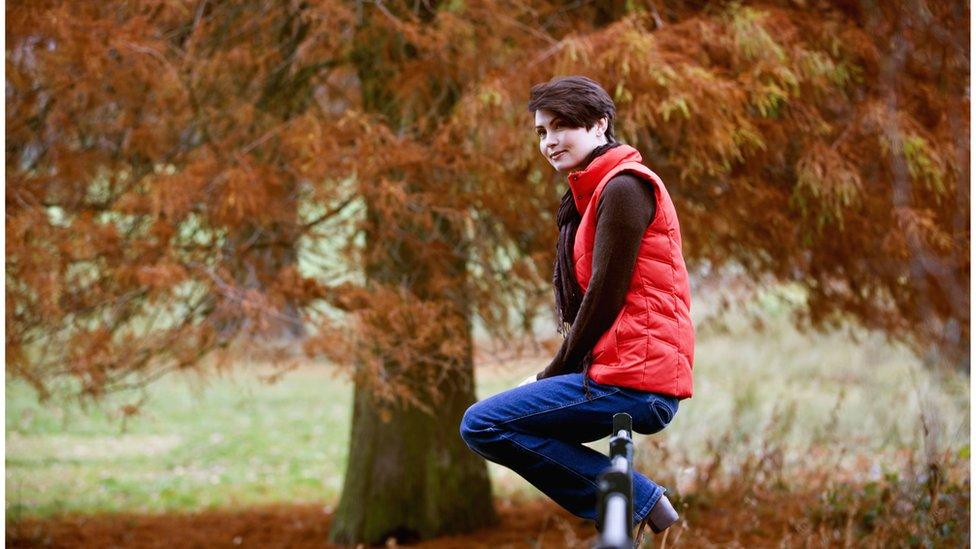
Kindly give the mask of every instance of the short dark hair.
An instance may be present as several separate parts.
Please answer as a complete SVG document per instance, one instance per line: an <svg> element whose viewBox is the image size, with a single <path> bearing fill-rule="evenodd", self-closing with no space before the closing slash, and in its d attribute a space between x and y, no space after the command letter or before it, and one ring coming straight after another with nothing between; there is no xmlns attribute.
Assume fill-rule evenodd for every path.
<svg viewBox="0 0 976 549"><path fill-rule="evenodd" d="M585 76L570 76L566 77L555 77L546 83L538 84L532 87L527 109L531 112L544 109L552 112L572 128L584 127L588 130L601 118L606 117L608 121L606 136L609 142L614 142L613 126L616 109L613 101L599 83Z"/></svg>

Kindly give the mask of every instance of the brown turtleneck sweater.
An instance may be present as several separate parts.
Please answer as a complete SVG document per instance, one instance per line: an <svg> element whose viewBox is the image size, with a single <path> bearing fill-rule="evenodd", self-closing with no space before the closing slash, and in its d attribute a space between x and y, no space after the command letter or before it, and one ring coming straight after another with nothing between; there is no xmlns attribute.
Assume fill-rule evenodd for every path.
<svg viewBox="0 0 976 549"><path fill-rule="evenodd" d="M652 185L636 176L624 173L616 176L606 184L597 204L597 220L592 261L592 276L572 326L556 356L537 379L582 371L584 360L604 333L612 326L624 303L633 272L642 235L650 224L656 211L656 201Z"/></svg>

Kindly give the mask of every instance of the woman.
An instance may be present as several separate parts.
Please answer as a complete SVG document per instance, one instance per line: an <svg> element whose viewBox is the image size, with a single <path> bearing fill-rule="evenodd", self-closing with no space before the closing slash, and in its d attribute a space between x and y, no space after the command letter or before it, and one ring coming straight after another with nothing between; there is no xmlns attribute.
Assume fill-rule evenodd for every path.
<svg viewBox="0 0 976 549"><path fill-rule="evenodd" d="M567 334L560 349L547 368L513 388L470 406L461 422L461 435L469 446L487 459L508 466L575 515L595 520L597 497L596 479L609 465L609 457L583 445L611 434L613 413L626 412L632 415L634 430L644 435L660 431L673 419L680 399L691 397L694 331L690 316L690 292L675 209L661 180L643 164L636 149L616 141L612 132L616 106L603 88L588 77L561 77L533 87L528 107L534 114L540 150L556 171L568 174L569 188L563 198L556 218L559 228L554 286L561 333ZM634 473L634 524L660 533L679 518L662 488L640 473Z"/></svg>

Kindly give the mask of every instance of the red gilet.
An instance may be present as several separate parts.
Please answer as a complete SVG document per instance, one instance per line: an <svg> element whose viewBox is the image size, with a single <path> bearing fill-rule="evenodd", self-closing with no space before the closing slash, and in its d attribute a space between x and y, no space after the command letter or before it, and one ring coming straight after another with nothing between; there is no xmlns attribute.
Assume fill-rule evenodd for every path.
<svg viewBox="0 0 976 549"><path fill-rule="evenodd" d="M642 157L635 148L622 144L594 159L585 170L570 173L568 177L577 207L582 216L574 244L575 275L585 293L592 274L592 260L599 198L608 181L621 172L633 173L654 187L657 207L653 219L643 234L629 288L623 307L611 327L597 342L592 352L592 361L588 369L588 377L596 382L675 396L680 399L692 397L692 372L694 352L694 328L690 316L690 292L688 275L682 254L680 228L674 206L661 178L641 163Z"/></svg>

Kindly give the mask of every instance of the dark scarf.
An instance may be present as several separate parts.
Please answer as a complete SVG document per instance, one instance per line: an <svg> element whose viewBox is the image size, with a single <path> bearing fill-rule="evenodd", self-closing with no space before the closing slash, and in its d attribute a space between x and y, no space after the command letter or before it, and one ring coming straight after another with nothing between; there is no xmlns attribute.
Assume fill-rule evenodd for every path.
<svg viewBox="0 0 976 549"><path fill-rule="evenodd" d="M567 334L579 311L583 297L583 293L576 279L573 261L573 249L575 238L581 219L581 214L576 208L572 187L562 197L556 220L559 231L556 251L557 255L554 268L553 282L556 306L558 330L560 334ZM594 159L620 144L619 142L610 142L593 150L581 164L581 169L585 169Z"/></svg>

